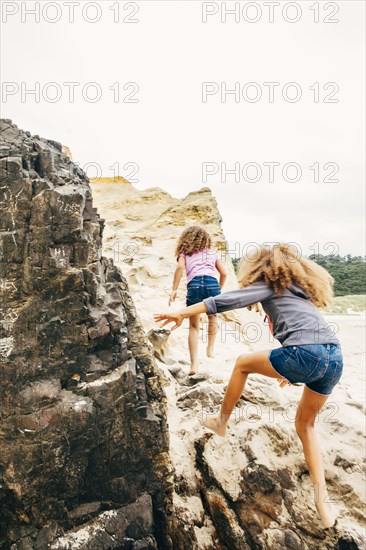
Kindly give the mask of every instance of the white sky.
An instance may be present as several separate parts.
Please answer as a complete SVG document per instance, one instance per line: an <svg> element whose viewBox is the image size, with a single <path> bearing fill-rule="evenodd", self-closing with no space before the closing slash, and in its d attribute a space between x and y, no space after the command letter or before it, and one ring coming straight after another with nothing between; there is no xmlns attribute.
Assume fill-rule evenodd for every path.
<svg viewBox="0 0 366 550"><path fill-rule="evenodd" d="M120 22L114 23L118 2L74 2L74 23L69 22L70 9L65 2L8 2L2 0L2 116L11 119L21 128L68 145L75 159L84 168L88 163L97 163L103 176L113 177L111 166L118 162L120 175L129 176L129 162L138 164L138 189L157 185L178 198L207 185L212 188L223 217L223 227L231 248L243 249L248 242L297 242L305 254L334 252L364 254L364 69L365 5L363 1L313 2L282 2L275 8L273 24L269 22L269 8L265 2L239 2L240 22L228 15L226 23L221 21L220 2L210 2L207 8L219 11L202 22L203 3L196 0L119 2ZM263 97L255 104L229 94L223 103L218 92L202 101L202 82L226 83L228 89L255 81ZM223 178L219 166L225 162L228 169L254 162L261 166L262 176L258 182L235 181L234 176ZM49 82L56 82L63 97L55 102L29 95L22 99L20 90L34 88L37 81L42 91ZM110 86L119 82L121 95L126 96L133 89L122 90L125 83L134 82L139 86L136 103L115 102ZM296 162L303 172L298 182L285 182L280 172L288 162ZM282 98L282 89L288 82L296 82L303 94L299 102L291 103ZM96 104L84 100L81 90L89 82L97 82L103 96ZM329 81L338 84L337 103L324 103L323 99L333 91L334 87L323 88ZM216 173L203 182L201 165L208 162L217 167ZM338 182L323 182L333 171L332 165L322 169L327 162L339 166ZM69 90L64 82L78 82L74 103L69 102ZM268 182L268 162L280 163L272 183ZM277 82L273 104L268 101L269 89L264 82ZM40 22L24 10L34 8L37 3L41 11ZM320 167L320 182L314 182L314 170L308 168L318 162ZM308 88L319 82L319 102L314 102L314 91ZM133 17L138 23L121 22L136 9L140 9ZM285 5L285 17L293 19L298 12L300 19L295 23L286 22L282 14ZM93 24L82 18L94 19L98 14L95 3L100 11L100 20ZM325 17L339 19L339 23L323 23ZM11 86L14 82L15 95L3 95ZM314 23L315 9L319 9L319 23ZM259 19L256 23L246 22L244 17L254 20L256 13ZM251 86L246 95L252 98L255 90ZM57 17L61 20L53 24L45 20ZM232 9L236 3L229 1L225 6ZM90 168L88 175L92 178L97 172ZM49 99L56 89L48 88ZM296 90L292 87L288 91L290 98Z"/></svg>

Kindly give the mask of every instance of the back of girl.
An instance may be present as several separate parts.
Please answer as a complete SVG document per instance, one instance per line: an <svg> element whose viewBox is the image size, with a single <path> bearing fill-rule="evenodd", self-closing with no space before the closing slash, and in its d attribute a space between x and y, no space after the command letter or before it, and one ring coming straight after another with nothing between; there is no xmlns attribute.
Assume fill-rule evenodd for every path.
<svg viewBox="0 0 366 550"><path fill-rule="evenodd" d="M169 301L169 305L176 300L178 285L185 270L187 279L187 288L186 305L191 306L207 298L219 295L226 279L226 271L216 250L212 249L212 239L206 230L198 226L190 226L180 236L176 248L177 267L175 271L172 290ZM189 320L189 334L188 341L190 357L190 368L189 375L197 374L198 367L198 348L200 321L200 315L193 315ZM208 341L206 351L208 357L213 357L215 339L217 331L217 315L210 315L208 325ZM219 281L217 277L219 273Z"/></svg>

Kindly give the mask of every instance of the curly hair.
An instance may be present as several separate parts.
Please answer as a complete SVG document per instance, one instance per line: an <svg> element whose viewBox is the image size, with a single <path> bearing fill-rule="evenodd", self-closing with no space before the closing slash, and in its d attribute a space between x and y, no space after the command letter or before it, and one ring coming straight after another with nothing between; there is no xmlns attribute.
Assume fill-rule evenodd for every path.
<svg viewBox="0 0 366 550"><path fill-rule="evenodd" d="M198 252L202 250L211 248L212 241L210 236L207 231L199 226L191 226L185 229L179 238L176 248L175 254L177 258L183 253L189 256L196 252Z"/></svg>
<svg viewBox="0 0 366 550"><path fill-rule="evenodd" d="M298 250L294 247L283 243L275 244L272 248L265 246L261 246L260 248L241 260L238 271L238 278L239 284L242 288L261 280L271 285L278 296L282 295L284 289L295 283L308 293L310 299L315 306L322 308L327 306L331 303L333 296L333 287L334 279L325 269L309 259L300 256Z"/></svg>

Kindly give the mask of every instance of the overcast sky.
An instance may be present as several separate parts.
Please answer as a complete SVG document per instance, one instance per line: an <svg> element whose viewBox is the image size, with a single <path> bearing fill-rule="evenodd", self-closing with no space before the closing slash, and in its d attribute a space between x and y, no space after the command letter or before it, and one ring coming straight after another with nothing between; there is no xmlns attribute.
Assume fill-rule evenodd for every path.
<svg viewBox="0 0 366 550"><path fill-rule="evenodd" d="M316 2L228 2L173 1L80 2L2 2L2 116L11 119L21 128L68 145L74 157L91 177L100 174L110 178L116 173L134 179L137 188L158 186L178 197L208 185L217 199L223 218L223 227L231 248L243 248L248 242L297 242L305 252L364 254L364 69L365 5L363 1ZM29 11L39 9L39 23ZM223 7L238 10L233 14L225 14ZM37 97L25 92L38 87ZM70 81L76 83L72 100ZM236 169L236 174L224 172Z"/></svg>

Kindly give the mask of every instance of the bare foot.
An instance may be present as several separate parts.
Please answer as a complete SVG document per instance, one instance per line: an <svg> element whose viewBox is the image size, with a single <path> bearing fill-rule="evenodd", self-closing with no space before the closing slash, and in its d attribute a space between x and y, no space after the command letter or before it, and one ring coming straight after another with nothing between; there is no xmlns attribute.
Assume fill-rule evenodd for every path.
<svg viewBox="0 0 366 550"><path fill-rule="evenodd" d="M222 421L221 418L221 414L217 414L219 415L207 417L206 421L202 419L202 425L216 433L218 435L222 437L226 435L227 429L227 423Z"/></svg>
<svg viewBox="0 0 366 550"><path fill-rule="evenodd" d="M191 365L190 370L188 374L188 376L191 376L197 374L198 368L195 366Z"/></svg>
<svg viewBox="0 0 366 550"><path fill-rule="evenodd" d="M334 526L336 520L339 514L339 510L329 502L325 501L330 499L326 494L326 497L322 499L316 499L315 504L320 518L324 528L329 528Z"/></svg>
<svg viewBox="0 0 366 550"><path fill-rule="evenodd" d="M211 348L208 346L207 345L206 352L207 357L212 358L214 357L214 352L213 348Z"/></svg>

